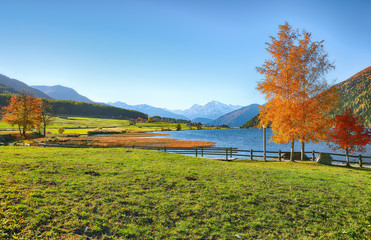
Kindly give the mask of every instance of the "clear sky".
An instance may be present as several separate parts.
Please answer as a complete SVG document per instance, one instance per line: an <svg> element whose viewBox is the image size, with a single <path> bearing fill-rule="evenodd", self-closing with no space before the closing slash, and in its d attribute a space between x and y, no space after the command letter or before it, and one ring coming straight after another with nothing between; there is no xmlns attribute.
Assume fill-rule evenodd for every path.
<svg viewBox="0 0 371 240"><path fill-rule="evenodd" d="M22 81L29 85L61 85L73 88L81 94L95 101L105 102L122 101L131 104L144 104L172 109L185 109L194 104L202 104L214 100L229 104L248 105L254 103L264 103L264 97L255 89L257 80L261 79L254 68L261 65L268 56L265 49L265 42L269 41L269 36L276 36L280 24L287 22L295 28L304 29L312 34L312 39L316 41L323 40L330 59L335 62L336 69L328 75L328 80L343 81L359 71L371 65L371 0L306 1L294 0L290 1L206 0L67 0L60 1L40 0L0 0L0 73Z"/></svg>

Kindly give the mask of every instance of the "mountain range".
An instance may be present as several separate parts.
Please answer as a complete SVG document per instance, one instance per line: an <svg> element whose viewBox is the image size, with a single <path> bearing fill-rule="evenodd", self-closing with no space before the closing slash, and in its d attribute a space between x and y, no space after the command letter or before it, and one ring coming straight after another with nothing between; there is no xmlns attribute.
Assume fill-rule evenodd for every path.
<svg viewBox="0 0 371 240"><path fill-rule="evenodd" d="M222 116L211 122L212 125L217 125L219 126L224 124L233 127L239 127L254 117L259 113L259 106L261 105L256 104L252 104L233 111Z"/></svg>
<svg viewBox="0 0 371 240"><path fill-rule="evenodd" d="M205 124L221 125L223 124L232 126L236 126L242 121L237 119L244 119L245 121L249 119L249 114L245 115L243 114L238 118L238 113L247 112L242 110L240 111L234 112L242 107L238 105L229 105L216 101L212 101L203 105L194 104L191 108L183 110L170 110L163 108L154 107L146 104L132 105L117 101L119 102L110 102L106 105L142 112L151 116L158 116L179 119L191 120L194 122L199 122ZM40 85L30 86L18 80L10 78L0 74L0 93L11 93L9 94L19 93L25 91L37 97L61 100L68 100L80 102L94 103L92 100L78 93L78 92L71 88L59 85L51 86ZM227 114L233 112L231 117Z"/></svg>
<svg viewBox="0 0 371 240"><path fill-rule="evenodd" d="M40 85L36 86L30 86L33 88L39 90L50 97L54 99L61 100L70 100L74 101L83 102L93 103L93 101L84 96L81 95L71 88L59 85L51 86L47 86Z"/></svg>
<svg viewBox="0 0 371 240"><path fill-rule="evenodd" d="M31 94L36 97L45 98L50 98L50 97L41 91L33 88L22 82L18 80L10 78L4 75L0 74L0 84L1 84L6 87L6 91L4 87L1 92L18 93L26 92L27 93Z"/></svg>
<svg viewBox="0 0 371 240"><path fill-rule="evenodd" d="M202 105L194 104L191 108L184 110L169 110L172 112L178 114L183 115L190 119L200 118L215 119L224 115L230 112L238 109L242 107L243 106L237 105L229 105L216 101L212 101Z"/></svg>
<svg viewBox="0 0 371 240"><path fill-rule="evenodd" d="M156 116L166 117L170 118L179 119L189 120L187 117L177 114L171 112L165 109L161 108L154 107L146 104L132 105L127 104L123 102L118 101L116 102L109 102L105 104L109 105L126 109L134 110L142 112L147 114L151 117Z"/></svg>
<svg viewBox="0 0 371 240"><path fill-rule="evenodd" d="M168 117L177 119L181 119L190 120L194 122L210 125L223 125L234 126L238 127L257 114L258 111L257 104L246 106L248 107L243 107L236 105L229 105L216 101L212 101L203 105L194 104L191 108L184 110L172 110L161 108L154 107L146 104L134 105L130 105L123 102L108 102L107 105L128 109L139 111L147 114L150 116L155 116Z"/></svg>

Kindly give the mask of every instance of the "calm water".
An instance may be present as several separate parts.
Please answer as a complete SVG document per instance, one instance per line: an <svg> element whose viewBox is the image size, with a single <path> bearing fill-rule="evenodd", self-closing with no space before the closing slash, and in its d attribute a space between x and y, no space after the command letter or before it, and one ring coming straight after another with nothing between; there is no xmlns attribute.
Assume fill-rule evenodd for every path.
<svg viewBox="0 0 371 240"><path fill-rule="evenodd" d="M224 129L220 130L200 130L174 131L164 132L170 135L158 137L169 137L182 140L201 140L214 142L216 147L235 147L239 149L250 150L248 149L259 150L263 150L263 129ZM277 144L273 142L268 142L272 134L271 129L267 129L267 151L290 151L290 144ZM328 152L335 152L325 143L322 142L318 144L308 143L305 146L305 151ZM370 144L366 146L366 151L360 154L367 156L371 156L371 146ZM300 142L295 142L294 150L299 152L301 150L301 146ZM336 153L344 153L338 150L337 149ZM357 156L360 153L356 153ZM157 132L160 133L165 133L163 132Z"/></svg>

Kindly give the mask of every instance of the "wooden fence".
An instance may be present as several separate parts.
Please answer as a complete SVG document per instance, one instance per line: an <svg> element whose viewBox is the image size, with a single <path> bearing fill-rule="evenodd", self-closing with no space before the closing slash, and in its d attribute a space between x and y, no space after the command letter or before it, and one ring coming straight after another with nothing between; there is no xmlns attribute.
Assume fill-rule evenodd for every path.
<svg viewBox="0 0 371 240"><path fill-rule="evenodd" d="M198 157L215 158L220 160L231 161L238 159L262 160L265 161L280 161L289 160L283 158L283 154L290 152L274 151L260 151L251 149L249 150L243 150L235 148L211 147L187 148L181 148L157 147L132 146L124 148L136 148L168 152L194 156ZM371 168L371 156L355 155L348 155L350 160L349 164L357 165L360 167L366 166ZM347 155L343 154L334 153L318 152L313 151L311 152L305 152L305 154L310 154L310 160L315 161L316 158L320 153L338 157L343 157L343 159L337 159L333 158L332 162L339 163L347 163L345 159ZM80 148L83 146L75 145L64 145L43 143L36 146L45 147L61 147L76 148ZM20 143L16 145L26 146L26 144Z"/></svg>
<svg viewBox="0 0 371 240"><path fill-rule="evenodd" d="M272 160L279 161L283 161L283 154L287 152L279 151L267 151L264 155L264 151L252 150L254 149L247 150L243 150L235 148L210 147L204 148L205 147L195 148L167 148L166 146L159 148L150 148L148 149L168 152L194 156L199 157L211 157L227 161L232 161L236 159L244 159L246 158L252 160L262 160L266 161L267 159ZM319 153L325 154L330 154L333 158L332 162L339 163L346 163L346 155L344 154L321 152L317 152L314 151L310 152L305 152L305 154L309 154L310 160L315 161L315 160ZM350 164L357 164L361 167L366 166L371 166L371 156L353 155L348 155L350 159ZM343 159L337 159L334 157L343 157Z"/></svg>

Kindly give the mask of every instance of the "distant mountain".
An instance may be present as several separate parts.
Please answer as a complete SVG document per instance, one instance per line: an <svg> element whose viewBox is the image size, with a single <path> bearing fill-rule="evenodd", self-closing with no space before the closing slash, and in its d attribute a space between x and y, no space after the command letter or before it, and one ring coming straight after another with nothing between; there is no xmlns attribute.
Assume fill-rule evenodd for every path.
<svg viewBox="0 0 371 240"><path fill-rule="evenodd" d="M191 107L191 108L184 110L169 110L174 113L183 115L189 118L189 119L200 118L198 117L204 118L215 119L225 114L238 109L242 107L243 106L235 105L229 105L216 101L212 101L202 106L196 104Z"/></svg>
<svg viewBox="0 0 371 240"><path fill-rule="evenodd" d="M153 116L158 116L170 118L179 119L189 120L188 118L182 115L176 114L161 108L154 107L146 104L134 105L129 105L123 102L118 101L113 103L111 102L106 103L106 104L117 107L127 109L133 110L145 113L152 117Z"/></svg>
<svg viewBox="0 0 371 240"><path fill-rule="evenodd" d="M231 112L224 115L211 122L212 125L222 125L224 124L233 127L239 127L251 119L259 113L259 106L261 105L256 104L252 104L247 106Z"/></svg>
<svg viewBox="0 0 371 240"><path fill-rule="evenodd" d="M27 93L29 93L36 97L45 98L51 98L42 92L29 86L26 84L18 80L14 79L12 79L4 75L0 74L0 84L2 84L6 86L11 89L14 89L17 93L21 93L25 91Z"/></svg>
<svg viewBox="0 0 371 240"><path fill-rule="evenodd" d="M362 117L366 126L371 127L371 66L370 66L354 75L348 79L335 85L338 89L341 96L340 105L339 111L336 113L344 113L344 109L352 109L355 114Z"/></svg>
<svg viewBox="0 0 371 240"><path fill-rule="evenodd" d="M51 86L45 86L42 85L38 86L32 86L32 87L41 91L50 97L54 99L61 100L69 100L81 102L86 102L93 103L93 101L84 96L81 95L71 88L59 85Z"/></svg>
<svg viewBox="0 0 371 240"><path fill-rule="evenodd" d="M192 122L205 124L208 125L214 120L212 119L199 117L197 118L192 119Z"/></svg>

